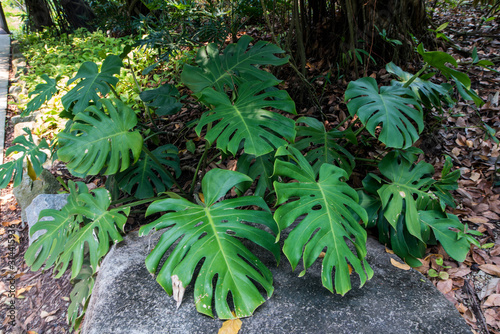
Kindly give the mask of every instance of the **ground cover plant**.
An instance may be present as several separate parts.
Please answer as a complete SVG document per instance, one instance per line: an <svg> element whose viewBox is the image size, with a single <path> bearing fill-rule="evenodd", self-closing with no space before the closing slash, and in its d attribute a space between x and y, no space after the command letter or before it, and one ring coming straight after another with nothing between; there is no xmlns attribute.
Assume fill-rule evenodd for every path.
<svg viewBox="0 0 500 334"><path fill-rule="evenodd" d="M451 101L452 83L464 99L474 99L468 78L443 64L454 61L445 52L427 51L420 44L419 51L427 65L450 73L450 83L434 86L423 70L402 81L395 79L389 87L378 88L374 78L362 78L350 83L345 95L349 113L358 117L363 128L387 146L387 152L378 164L378 170L366 176L363 189L357 191L347 182L355 164L353 155L341 142L357 140L352 129L327 131L316 119L285 117L296 114L295 104L286 91L277 88L280 81L262 67L283 65L289 60L278 46L262 41L252 43L251 37L245 36L221 50L215 43L199 49L195 65L185 64L180 78L205 109L193 130L205 142L197 170L202 175L200 193L193 186L187 191L176 183L181 171L177 148L154 128L181 109L178 90L168 83L139 94L147 108L141 108L120 96L122 80L118 78L129 54L107 55L100 66L90 60L82 64L75 75L68 80L61 102L66 125L50 144L55 157L65 163L74 176L105 175L106 187L89 190L83 182L68 182L68 204L59 212L43 211L40 217L51 216L55 220L49 224L39 221L31 231L46 230L26 252L25 260L35 270L53 267L57 278L71 265L71 278L77 279L68 316L74 326L78 327L101 260L112 242L121 242L127 217L134 206L151 202L146 214L167 212L139 230L142 236L154 229L162 230L164 235L146 260L146 265L166 291L182 301L183 290L194 280L206 283L194 285L198 312L213 316L212 304L220 319L249 316L265 301L255 284L264 288L269 298L273 292L271 272L238 240L243 237L271 251L279 262L279 233L301 218L284 242L283 251L294 269L303 258L305 271L324 251L322 283L329 290L343 295L351 289L350 267L358 274L362 284L374 274L366 260L366 227L377 227L380 238L410 265L419 267L426 246L439 241L451 257L463 262L471 243L477 243L467 228L444 209L455 204L449 192L455 188L458 175L449 162L439 178L433 179L434 167L416 158L421 151L411 148L425 125L423 106L428 100L437 105ZM37 146L29 136L17 138L7 153L22 152L20 158L3 165L0 174L2 187L13 179L15 186L23 176L23 161L38 176L47 157L40 149L48 146L44 140ZM33 112L60 91L55 80L44 75L45 84L36 85L26 113ZM236 171L221 169L203 170L210 149L221 161L226 157L239 158ZM225 198L234 186L243 196ZM387 68L403 77L401 69L390 62ZM197 277L193 270L204 257L205 261ZM160 269L159 262L170 249L171 253ZM260 184L252 194L251 185L254 181ZM172 243L181 237L180 243L172 250ZM269 230L259 229L254 224L266 226ZM211 282L218 273L216 288ZM269 205L277 207L272 216Z"/></svg>

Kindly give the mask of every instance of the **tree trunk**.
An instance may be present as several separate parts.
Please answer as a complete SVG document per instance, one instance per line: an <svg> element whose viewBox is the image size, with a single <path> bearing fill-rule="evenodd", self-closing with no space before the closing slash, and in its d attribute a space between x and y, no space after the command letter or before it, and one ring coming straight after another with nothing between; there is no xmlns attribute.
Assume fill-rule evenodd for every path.
<svg viewBox="0 0 500 334"><path fill-rule="evenodd" d="M357 62L358 50L364 50L372 57L383 62L396 61L413 56L415 44L414 37L420 41L426 41L427 27L429 22L425 12L425 0L309 0L306 8L301 7L300 14L300 21L305 25L299 29L302 33L302 38L308 51L308 57L317 58L325 54L330 55L330 61L333 65L342 58ZM402 45L391 43L390 39L400 41ZM369 60L369 56L363 53L364 60ZM385 39L381 37L385 29Z"/></svg>
<svg viewBox="0 0 500 334"><path fill-rule="evenodd" d="M64 15L69 25L73 29L82 28L86 28L91 30L91 25L89 24L95 17L94 13L86 1L82 0L60 0L60 4L63 10Z"/></svg>
<svg viewBox="0 0 500 334"><path fill-rule="evenodd" d="M29 30L34 31L40 31L47 27L53 27L54 25L51 17L50 10L48 4L45 0L25 0L26 8L29 21L28 24Z"/></svg>

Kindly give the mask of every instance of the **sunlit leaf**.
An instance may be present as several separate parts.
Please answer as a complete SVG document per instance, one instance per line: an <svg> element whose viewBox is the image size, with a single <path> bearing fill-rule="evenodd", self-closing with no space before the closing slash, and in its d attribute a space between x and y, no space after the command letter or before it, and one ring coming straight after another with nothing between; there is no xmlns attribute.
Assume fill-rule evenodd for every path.
<svg viewBox="0 0 500 334"><path fill-rule="evenodd" d="M246 239L270 251L279 261L280 251L273 235L250 224L258 224L267 227L277 235L278 230L267 205L261 197L249 196L219 201L229 190L239 183L251 181L249 177L234 171L218 169L213 169L206 174L202 181L202 191L204 195L204 203L194 204L182 198L177 199L171 198L153 202L146 213L168 212L153 222L140 228L140 234L145 235L153 229L166 229L153 250L146 259L146 266L151 273L156 273L159 266L162 267L157 276L158 283L172 296L174 290L172 276L186 288L194 278L194 297L197 311L213 317L212 305L214 301L217 316L222 319L230 319L234 318L227 300L230 293L235 313L238 318L250 316L256 308L265 301L256 285L262 286L269 298L273 292L272 274L260 260L242 244L240 238ZM162 259L167 251L172 248L175 241L179 241L164 263L160 266ZM251 206L261 207L263 211L238 209ZM195 270L200 265L198 277L193 277Z"/></svg>

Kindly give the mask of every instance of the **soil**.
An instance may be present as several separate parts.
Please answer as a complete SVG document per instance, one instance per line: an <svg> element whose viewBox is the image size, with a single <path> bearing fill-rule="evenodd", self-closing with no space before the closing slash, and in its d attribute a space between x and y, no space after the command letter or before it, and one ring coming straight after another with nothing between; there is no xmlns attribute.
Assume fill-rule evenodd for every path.
<svg viewBox="0 0 500 334"><path fill-rule="evenodd" d="M435 23L451 22L445 32L453 43L460 47L460 51L448 45L444 50L452 54L460 63L459 70L467 72L472 79L473 87L487 103L477 111L468 103L459 102L453 109L443 113L436 112L429 115L436 127L428 127L417 145L426 152L426 161L433 164L439 173L443 165L442 153L452 157L454 165L462 170L458 191L453 194L458 204L457 208L451 211L472 229L484 233L478 239L483 248L472 246L467 259L461 264L448 257L440 247L430 247L427 251L428 256L423 260L424 265L417 269L429 278L462 315L474 333L500 333L500 185L498 171L500 151L497 141L487 134L487 126L497 130L496 139L500 139L500 109L498 101L500 78L498 73L470 66L472 47L477 47L479 58L495 61L494 69L500 70L500 22L498 18L483 25L480 18L484 13L477 9L465 7L452 9L442 12L438 9L434 14ZM20 212L10 186L0 191L0 240L2 247L0 262L0 314L7 316L0 320L0 333L65 333L72 332L66 321L69 296L72 287L68 272L59 279L53 279L51 269L33 273L26 265L23 257L28 245L28 228L21 223ZM346 109L342 99L345 83L340 80L322 91L323 82L313 82L322 94L323 110L337 116L328 116L327 123L334 125L341 121ZM381 81L390 79L384 69L367 73ZM11 146L13 127L9 120L6 132L6 147ZM52 170L53 174L68 176L63 165L55 165ZM11 300L15 300L14 309L15 326L12 325L9 310ZM7 119L18 113L16 107L10 104ZM309 69L311 77L322 72L312 65ZM434 269L441 277L429 277L429 269ZM357 152L369 156L376 155L376 148L371 152ZM181 185L189 187L190 178L182 180ZM307 116L309 109L305 107L299 112ZM9 290L15 291L15 299L10 298ZM140 220L139 215L131 218L130 222ZM180 159L188 160L193 157L186 155ZM440 258L445 259L441 265L436 260Z"/></svg>

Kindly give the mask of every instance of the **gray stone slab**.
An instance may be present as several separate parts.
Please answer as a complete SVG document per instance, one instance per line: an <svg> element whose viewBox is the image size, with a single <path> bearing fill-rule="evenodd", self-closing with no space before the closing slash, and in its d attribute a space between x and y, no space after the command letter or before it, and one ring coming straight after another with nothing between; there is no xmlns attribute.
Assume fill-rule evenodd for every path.
<svg viewBox="0 0 500 334"><path fill-rule="evenodd" d="M24 170L21 183L12 190L17 202L21 208L21 218L23 222L27 222L26 209L39 194L56 194L61 187L60 183L57 180L48 170L44 169L35 181L32 180Z"/></svg>
<svg viewBox="0 0 500 334"><path fill-rule="evenodd" d="M26 209L26 216L30 231L32 226L38 222L39 215L42 210L49 209L59 210L66 205L67 201L68 194L42 194L34 198L30 205ZM41 235L45 233L45 230L39 230L29 237L29 246ZM42 221L54 220L47 217L43 217L41 220Z"/></svg>
<svg viewBox="0 0 500 334"><path fill-rule="evenodd" d="M283 257L278 268L270 255L260 250L253 250L273 272L275 291L271 299L257 309L252 317L242 319L243 323L239 334L256 333L289 334L352 333L426 333L430 334L445 333L471 333L469 328L450 302L422 275L414 270L406 271L392 267L389 259L396 256L387 254L384 247L373 239L368 239L368 260L375 272L375 276L360 289L358 277L353 274L353 289L344 296L332 294L322 286L320 276L321 264L317 261L304 277L297 277L301 267L292 273L289 262ZM130 233L123 242L113 247L102 263L83 325L83 334L125 333L130 334L179 334L216 333L223 322L197 313L194 306L192 284L187 287L183 303L177 311L175 301L167 295L145 268L144 259L154 245L158 235L139 238L136 233Z"/></svg>

